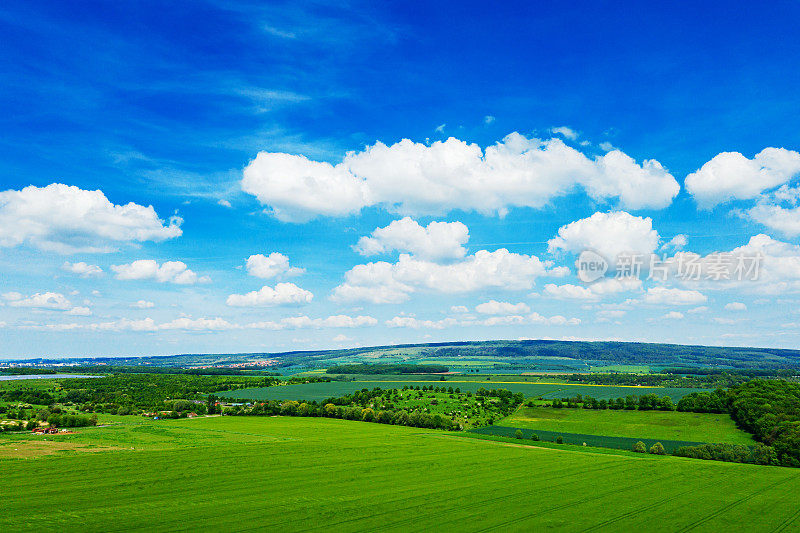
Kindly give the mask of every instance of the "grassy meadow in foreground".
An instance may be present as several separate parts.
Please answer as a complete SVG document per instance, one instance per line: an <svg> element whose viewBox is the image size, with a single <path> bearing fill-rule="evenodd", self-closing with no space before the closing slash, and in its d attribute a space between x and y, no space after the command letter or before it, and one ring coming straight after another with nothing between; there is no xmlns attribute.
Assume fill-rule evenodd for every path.
<svg viewBox="0 0 800 533"><path fill-rule="evenodd" d="M442 432L331 419L271 417L211 417L189 420L156 421L140 419L128 423L82 429L77 434L35 439L28 434L4 435L0 439L0 473L5 485L0 530L40 529L106 531L139 528L149 530L249 530L256 529L372 531L376 530L465 529L529 530L542 528L668 531L778 530L796 526L800 470L692 460L678 458L599 453L573 446L532 447L460 437Z"/></svg>
<svg viewBox="0 0 800 533"><path fill-rule="evenodd" d="M715 443L725 443L751 445L755 444L751 436L738 428L728 414L698 413L687 413L674 411L600 410L566 408L558 409L540 406L531 407L523 406L508 417L498 422L497 425L550 431L650 439L659 439Z"/></svg>

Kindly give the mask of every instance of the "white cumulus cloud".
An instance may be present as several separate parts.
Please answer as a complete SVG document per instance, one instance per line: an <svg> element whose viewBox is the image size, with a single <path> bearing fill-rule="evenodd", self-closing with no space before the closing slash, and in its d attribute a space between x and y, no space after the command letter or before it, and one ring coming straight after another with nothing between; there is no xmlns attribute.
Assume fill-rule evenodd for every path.
<svg viewBox="0 0 800 533"><path fill-rule="evenodd" d="M25 297L15 292L4 294L4 298L9 302L9 306L57 310L68 310L72 308L70 301L63 294L53 292L35 293L29 297Z"/></svg>
<svg viewBox="0 0 800 533"><path fill-rule="evenodd" d="M480 304L475 307L476 312L483 314L496 315L507 314L505 315L516 314L521 314L530 312L530 309L528 305L522 302L515 304L507 302L500 302L495 300L491 300Z"/></svg>
<svg viewBox="0 0 800 533"><path fill-rule="evenodd" d="M182 235L181 220L175 216L166 224L158 216L152 206L145 207L134 203L115 205L100 190L90 191L62 184L54 183L44 187L29 186L19 190L7 190L0 193L0 247L16 246L26 243L38 249L66 254L81 252L113 252L120 243L152 241L158 242Z"/></svg>
<svg viewBox="0 0 800 533"><path fill-rule="evenodd" d="M102 275L103 271L101 267L83 262L72 263L68 262L64 262L61 268L65 271L78 275L85 278L92 277L97 277Z"/></svg>
<svg viewBox="0 0 800 533"><path fill-rule="evenodd" d="M747 307L745 303L739 302L730 302L724 306L725 309L731 311L746 311Z"/></svg>
<svg viewBox="0 0 800 533"><path fill-rule="evenodd" d="M355 266L345 274L345 282L334 289L332 297L335 301L365 301L375 303L398 303L407 300L410 294L422 289L442 293L463 293L491 287L513 290L526 290L531 288L536 278L546 274L546 267L537 257L512 253L505 249L499 249L493 252L481 250L455 263L441 264L417 259L407 254L401 254L397 263L377 262Z"/></svg>
<svg viewBox="0 0 800 533"><path fill-rule="evenodd" d="M766 148L750 159L738 152L724 152L717 155L696 171L688 175L685 180L685 186L688 192L692 194L701 207L708 208L733 199L754 199L764 191L777 187L787 182L800 173L800 153L782 148Z"/></svg>
<svg viewBox="0 0 800 533"><path fill-rule="evenodd" d="M249 256L246 262L246 267L247 271L250 275L264 279L268 279L280 276L295 276L303 273L304 269L296 267L291 267L288 257L278 252L273 252L267 256L259 254Z"/></svg>
<svg viewBox="0 0 800 533"><path fill-rule="evenodd" d="M310 303L313 298L313 294L309 291L303 289L292 283L285 282L276 284L275 287L264 286L260 290L251 292L244 294L232 294L227 299L227 305L237 307L252 307L267 306L296 305Z"/></svg>
<svg viewBox="0 0 800 533"><path fill-rule="evenodd" d="M128 264L116 265L112 265L111 268L116 274L116 278L120 280L154 280L162 283L167 282L186 285L211 282L208 277L200 277L193 271L189 269L186 264L180 261L169 261L165 262L160 265L154 260L137 260Z"/></svg>
<svg viewBox="0 0 800 533"><path fill-rule="evenodd" d="M674 305L696 305L707 301L707 297L698 291L694 290L687 290L675 288L657 287L652 287L647 290L644 299L645 303L651 304Z"/></svg>
<svg viewBox="0 0 800 533"><path fill-rule="evenodd" d="M417 257L434 261L444 259L457 259L466 255L466 250L463 245L469 240L469 232L467 226L460 222L430 222L425 228L408 216L400 220L395 220L385 227L375 229L370 236L361 237L354 249L362 255L368 256L389 253L394 251L407 252Z"/></svg>
<svg viewBox="0 0 800 533"><path fill-rule="evenodd" d="M253 195L280 220L302 222L318 216L343 216L359 212L363 207L377 205L408 215L441 214L456 209L503 214L511 207L542 207L554 198L568 194L578 186L596 201L618 200L621 206L629 209L662 208L670 204L679 191L679 185L672 175L656 160L647 160L640 164L617 149L592 159L556 138L542 140L513 133L486 149L451 137L428 145L404 139L390 146L379 142L359 152L349 152L339 164L312 161L302 155L262 152L245 168L241 185L244 191Z"/></svg>
<svg viewBox="0 0 800 533"><path fill-rule="evenodd" d="M572 222L559 228L557 236L548 241L548 250L552 253L560 250L578 254L586 249L596 251L613 264L618 256L625 253L646 254L652 254L658 246L659 234L652 226L652 218L635 216L623 211L609 213L597 212L589 217Z"/></svg>
<svg viewBox="0 0 800 533"><path fill-rule="evenodd" d="M598 300L608 295L612 295L623 292L641 290L642 286L642 281L638 278L627 277L623 278L603 278L593 283L586 285L562 284L564 285L548 284L544 286L544 295L559 299L569 299Z"/></svg>

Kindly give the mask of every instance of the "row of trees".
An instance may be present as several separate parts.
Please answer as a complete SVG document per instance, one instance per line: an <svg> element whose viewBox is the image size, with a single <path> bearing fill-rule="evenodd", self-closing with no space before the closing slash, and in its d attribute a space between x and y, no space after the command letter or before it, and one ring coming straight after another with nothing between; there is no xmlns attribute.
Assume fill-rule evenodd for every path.
<svg viewBox="0 0 800 533"><path fill-rule="evenodd" d="M573 374L567 377L569 382L616 386L639 386L685 388L696 388L729 387L748 380L749 376L732 373L722 373L718 372L700 375L687 375L665 372L657 374L611 373Z"/></svg>
<svg viewBox="0 0 800 533"><path fill-rule="evenodd" d="M644 411L649 410L674 411L677 408L669 396L660 397L652 393L639 396L630 395L624 398L611 399L607 400L603 399L599 400L593 397L577 395L576 397L570 398L554 399L550 405L554 408L579 408L601 410L607 409L616 410L640 410Z"/></svg>

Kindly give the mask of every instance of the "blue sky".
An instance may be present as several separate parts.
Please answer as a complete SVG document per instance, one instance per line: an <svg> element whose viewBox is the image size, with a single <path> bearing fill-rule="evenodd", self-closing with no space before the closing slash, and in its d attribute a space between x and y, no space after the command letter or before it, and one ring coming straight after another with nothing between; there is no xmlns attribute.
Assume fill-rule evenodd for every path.
<svg viewBox="0 0 800 533"><path fill-rule="evenodd" d="M615 339L711 344L795 347L800 339L800 208L800 128L800 41L796 38L797 2L776 2L767 7L697 2L665 6L592 2L557 5L454 3L377 5L373 3L106 3L10 2L0 8L2 85L0 93L0 357L163 354L190 352L274 351L394 343L496 338ZM655 254L673 267L669 279L616 278L620 252L649 260ZM709 272L718 253L759 258L758 280L717 280ZM611 265L604 278L590 284L578 278L575 260L584 248L599 252ZM680 278L680 265L691 259L703 265L700 280Z"/></svg>

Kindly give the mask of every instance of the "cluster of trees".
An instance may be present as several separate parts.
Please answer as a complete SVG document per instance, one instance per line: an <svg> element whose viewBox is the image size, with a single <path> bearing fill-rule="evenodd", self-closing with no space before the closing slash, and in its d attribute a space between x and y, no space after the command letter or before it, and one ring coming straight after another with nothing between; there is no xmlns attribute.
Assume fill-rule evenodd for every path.
<svg viewBox="0 0 800 533"><path fill-rule="evenodd" d="M781 380L754 380L729 390L730 414L739 426L753 434L756 439L774 448L780 465L800 467L800 384Z"/></svg>
<svg viewBox="0 0 800 533"><path fill-rule="evenodd" d="M678 405L678 409L683 411L700 412L729 413L738 426L752 434L756 439L774 450L779 465L800 467L800 384L782 380L772 380L754 379L726 390L717 390L706 393L693 393L683 398ZM770 450L760 450L767 455L771 454ZM721 455L733 453L730 449ZM702 453L712 453L705 449Z"/></svg>
<svg viewBox="0 0 800 533"><path fill-rule="evenodd" d="M359 374L374 375L397 374L420 374L441 373L448 372L449 368L443 365L427 364L348 364L344 365L337 365L327 368L326 373L331 374Z"/></svg>
<svg viewBox="0 0 800 533"><path fill-rule="evenodd" d="M273 401L259 402L252 405L228 407L223 410L223 415L273 415L296 416L319 416L434 429L455 430L461 429L460 425L454 420L445 415L428 413L421 409L410 409L396 408L395 403L401 402L400 389L383 389L379 388L364 389L345 396L327 399L322 402ZM482 405L490 398L496 399L492 404L492 408L507 414L513 411L524 399L524 395L503 389L488 390L482 387L475 394L476 401ZM460 389L451 387L417 386L404 386L403 391L419 391L420 399L424 392L436 392L454 395L460 393ZM472 393L467 393L467 397L472 397ZM433 399L430 405L436 405Z"/></svg>
<svg viewBox="0 0 800 533"><path fill-rule="evenodd" d="M649 451L650 454L659 455L666 455L666 451L663 445L659 442L654 443L648 451L645 443L641 441L637 441L633 446L633 451L639 453L646 453Z"/></svg>
<svg viewBox="0 0 800 533"><path fill-rule="evenodd" d="M408 426L432 429L458 430L461 428L452 420L439 414L430 414L418 411L394 410L389 409L376 411L370 407L362 407L356 404L348 405L329 403L322 404L291 401L267 401L256 403L250 407L226 408L222 413L226 415L237 415L272 416L276 415L289 416L325 417L387 424Z"/></svg>
<svg viewBox="0 0 800 533"><path fill-rule="evenodd" d="M56 405L52 405L48 407L36 410L32 409L8 409L2 405L2 411L8 420L17 420L17 422L0 426L6 431L29 429L37 427L39 422L46 422L55 427L83 427L97 425L97 415L88 416L81 414L68 412Z"/></svg>
<svg viewBox="0 0 800 533"><path fill-rule="evenodd" d="M709 392L692 393L680 399L677 407L678 411L686 412L709 413L728 413L730 404L729 391L719 389Z"/></svg>
<svg viewBox="0 0 800 533"><path fill-rule="evenodd" d="M97 415L88 416L79 414L63 413L59 414L53 413L47 416L44 420L54 427L82 427L93 426L97 424Z"/></svg>
<svg viewBox="0 0 800 533"><path fill-rule="evenodd" d="M62 388L61 401L76 404L80 411L126 415L152 411L172 410L164 403L176 399L205 401L207 394L228 390L249 387L263 387L277 384L276 378L266 376L260 377L225 376L182 374L116 374L99 379L95 378L75 378L59 382ZM51 402L40 402L45 405Z"/></svg>
<svg viewBox="0 0 800 533"><path fill-rule="evenodd" d="M34 428L37 424L36 420L30 419L32 420L22 420L15 422L3 424L0 424L0 432L22 431L28 429Z"/></svg>
<svg viewBox="0 0 800 533"><path fill-rule="evenodd" d="M751 447L742 445L726 444L707 444L681 447L673 451L673 455L683 457L699 459L763 465L779 465L779 460L774 448L758 443L755 447Z"/></svg>
<svg viewBox="0 0 800 533"><path fill-rule="evenodd" d="M18 389L8 389L4 390L0 389L0 400L10 403L19 403L43 405L49 405L55 401L55 396L47 392L41 390L20 388Z"/></svg>
<svg viewBox="0 0 800 533"><path fill-rule="evenodd" d="M554 399L550 405L554 408L571 408L625 410L650 410L673 411L677 408L669 396L659 397L655 394L651 393L640 396L629 395L624 398L611 399L607 400L603 399L599 400L589 396L578 395L572 398Z"/></svg>

